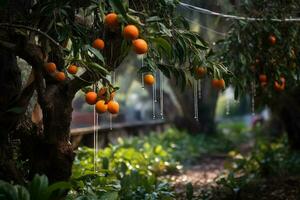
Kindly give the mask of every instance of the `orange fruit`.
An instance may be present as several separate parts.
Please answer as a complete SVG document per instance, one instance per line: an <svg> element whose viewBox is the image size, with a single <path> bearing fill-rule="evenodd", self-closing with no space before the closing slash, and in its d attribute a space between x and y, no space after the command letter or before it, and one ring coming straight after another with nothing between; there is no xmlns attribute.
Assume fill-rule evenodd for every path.
<svg viewBox="0 0 300 200"><path fill-rule="evenodd" d="M75 65L70 65L67 70L70 74L76 74L78 70L78 67Z"/></svg>
<svg viewBox="0 0 300 200"><path fill-rule="evenodd" d="M95 109L97 113L102 114L100 113L105 113L107 111L108 107L108 105L104 103L106 102L104 100L101 100L97 101L97 102L95 106Z"/></svg>
<svg viewBox="0 0 300 200"><path fill-rule="evenodd" d="M144 76L144 83L147 85L153 85L155 83L155 79L153 75L149 74L148 74Z"/></svg>
<svg viewBox="0 0 300 200"><path fill-rule="evenodd" d="M65 78L65 73L63 72L57 72L55 75L56 80L59 81L64 81L66 77Z"/></svg>
<svg viewBox="0 0 300 200"><path fill-rule="evenodd" d="M202 67L197 67L196 70L196 74L201 77L202 77L206 74L207 70L206 68Z"/></svg>
<svg viewBox="0 0 300 200"><path fill-rule="evenodd" d="M101 39L98 38L94 40L92 45L93 47L94 48L100 50L104 49L105 45L104 41Z"/></svg>
<svg viewBox="0 0 300 200"><path fill-rule="evenodd" d="M259 76L259 80L262 84L262 82L267 82L267 76L264 74L260 74Z"/></svg>
<svg viewBox="0 0 300 200"><path fill-rule="evenodd" d="M107 105L108 107L108 111L112 114L117 114L119 111L119 106L118 102L114 101L109 101Z"/></svg>
<svg viewBox="0 0 300 200"><path fill-rule="evenodd" d="M137 39L139 35L139 32L138 28L134 25L128 25L124 28L123 33L123 35L126 39L131 40Z"/></svg>
<svg viewBox="0 0 300 200"><path fill-rule="evenodd" d="M279 92L284 90L286 85L286 81L284 77L281 77L280 79L281 83L280 83L277 81L274 82L274 88L276 91L280 91Z"/></svg>
<svg viewBox="0 0 300 200"><path fill-rule="evenodd" d="M86 102L91 105L94 105L97 101L97 94L95 92L91 91L87 93L86 92L85 98Z"/></svg>
<svg viewBox="0 0 300 200"><path fill-rule="evenodd" d="M44 65L45 69L48 73L54 73L56 71L56 67L57 68L55 63L51 62L50 62L48 63L47 63Z"/></svg>
<svg viewBox="0 0 300 200"><path fill-rule="evenodd" d="M138 54L143 54L147 53L148 49L148 45L146 41L142 39L135 39L137 40L133 40L132 44L133 42L134 51Z"/></svg>
<svg viewBox="0 0 300 200"><path fill-rule="evenodd" d="M268 38L268 40L269 44L273 46L274 45L276 44L276 40L277 40L275 36L274 35L270 35Z"/></svg>
<svg viewBox="0 0 300 200"><path fill-rule="evenodd" d="M213 79L212 82L212 86L217 89L224 89L225 87L225 83L224 79Z"/></svg>
<svg viewBox="0 0 300 200"><path fill-rule="evenodd" d="M106 15L104 21L105 25L109 26L109 27L113 28L117 26L118 26L119 22L118 21L118 15L115 13L110 13Z"/></svg>

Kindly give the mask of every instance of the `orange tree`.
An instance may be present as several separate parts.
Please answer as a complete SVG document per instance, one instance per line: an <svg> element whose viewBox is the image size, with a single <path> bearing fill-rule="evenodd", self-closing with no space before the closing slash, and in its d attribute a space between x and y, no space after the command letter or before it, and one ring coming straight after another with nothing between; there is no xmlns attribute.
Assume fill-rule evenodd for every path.
<svg viewBox="0 0 300 200"><path fill-rule="evenodd" d="M289 137L290 144L293 149L300 149L300 125L299 121L300 117L299 68L300 39L299 32L300 29L299 22L285 21L283 19L293 18L297 18L297 11L300 7L299 1L292 0L283 2L281 1L270 1L254 0L250 1L243 1L238 7L238 14L249 17L260 18L260 20L236 20L232 25L226 39L222 43L224 61L231 71L235 74L235 78L231 80L235 88L235 97L250 93L254 97L254 101L256 108L267 105L271 108L273 115L278 115L284 125Z"/></svg>
<svg viewBox="0 0 300 200"><path fill-rule="evenodd" d="M1 1L0 6L0 64L0 86L2 93L0 100L0 178L21 182L37 173L47 174L51 181L65 180L70 177L74 153L69 138L73 96L80 90L89 91L88 87L97 82L101 83L105 91L100 90L98 94L89 93L86 98L88 104L95 104L99 113L109 111L116 114L119 110L119 105L112 100L117 88L108 81L107 75L116 68L131 51L137 54L146 54L144 60L145 66L140 68L139 72L150 73L158 69L168 77L175 77L183 88L188 83L190 78L197 78L194 71L197 66L204 65L210 75L219 78L227 72L222 65L212 62L213 57L207 45L198 34L191 32L185 20L176 14L177 0L131 0L127 1L115 0L62 0L58 1L54 0L33 1L29 0L17 0L13 1ZM17 61L17 57L24 59L31 68L21 69L29 71L30 75L22 85L21 71ZM37 102L39 106L35 106L34 112L41 108L41 113L36 112L29 118L26 111L34 94L37 94ZM12 155L12 146L20 148L18 156Z"/></svg>

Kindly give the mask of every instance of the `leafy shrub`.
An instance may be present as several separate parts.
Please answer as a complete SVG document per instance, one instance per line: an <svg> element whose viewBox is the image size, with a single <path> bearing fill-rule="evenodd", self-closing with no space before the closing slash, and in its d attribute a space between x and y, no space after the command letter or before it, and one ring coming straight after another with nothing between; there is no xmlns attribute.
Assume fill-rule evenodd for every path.
<svg viewBox="0 0 300 200"><path fill-rule="evenodd" d="M13 185L9 183L2 181L0 181L0 200L53 200L61 198L66 195L66 190L71 189L72 185L70 183L64 182L58 182L54 184L50 185L49 186L48 178L45 176L36 175L33 179L26 187L18 185Z"/></svg>

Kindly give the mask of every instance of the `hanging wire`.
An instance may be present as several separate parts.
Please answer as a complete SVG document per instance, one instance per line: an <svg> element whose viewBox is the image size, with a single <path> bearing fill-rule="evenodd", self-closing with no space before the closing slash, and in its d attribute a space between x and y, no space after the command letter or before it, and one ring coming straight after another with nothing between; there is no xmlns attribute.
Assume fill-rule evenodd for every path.
<svg viewBox="0 0 300 200"><path fill-rule="evenodd" d="M144 74L142 71L141 76L141 81L142 87L144 90L145 86L144 79ZM142 56L141 63L141 68L143 68L144 64L144 55L140 55Z"/></svg>
<svg viewBox="0 0 300 200"><path fill-rule="evenodd" d="M252 81L251 86L251 94L252 92L251 97L251 110L253 117L255 114L255 100L256 92L255 83L256 82Z"/></svg>
<svg viewBox="0 0 300 200"><path fill-rule="evenodd" d="M96 110L94 105L93 114L93 137L94 145L93 143L94 153L93 151L94 155L94 173L96 173L96 142L97 144L96 139ZM96 93L96 85L94 83L93 87L93 89Z"/></svg>
<svg viewBox="0 0 300 200"><path fill-rule="evenodd" d="M186 20L194 24L196 24L202 28L208 31L210 31L218 35L225 37L227 34L222 32L219 32L215 30L203 25L199 22L197 22L187 18L188 17L184 17Z"/></svg>
<svg viewBox="0 0 300 200"><path fill-rule="evenodd" d="M193 93L194 101L194 120L195 118L198 122L198 82L195 78L193 86L193 90L194 94Z"/></svg>
<svg viewBox="0 0 300 200"><path fill-rule="evenodd" d="M156 99L155 95L156 91L156 84L153 84L152 89L152 115L153 119L156 119L156 110L155 108L156 104L155 106L156 101L155 103Z"/></svg>
<svg viewBox="0 0 300 200"><path fill-rule="evenodd" d="M116 75L115 71L112 71L111 74L111 82L114 86L116 80L114 79L116 79ZM109 114L109 120L110 130L114 129L113 128L113 118L112 114Z"/></svg>
<svg viewBox="0 0 300 200"><path fill-rule="evenodd" d="M261 18L247 17L238 16L234 15L230 15L217 12L212 11L207 9L195 6L186 3L180 2L179 1L179 5L181 5L181 6L189 9L195 11L205 14L222 17L224 18L236 20L256 21L267 21L267 19ZM300 18L287 18L283 19L273 18L272 19L268 19L268 20L272 21L277 22L299 22L300 20Z"/></svg>
<svg viewBox="0 0 300 200"><path fill-rule="evenodd" d="M164 93L163 95L164 89L164 77L162 72L160 70L160 111L161 119L164 119Z"/></svg>
<svg viewBox="0 0 300 200"><path fill-rule="evenodd" d="M203 80L199 79L198 82L198 99L201 100L202 98L202 85L201 81Z"/></svg>

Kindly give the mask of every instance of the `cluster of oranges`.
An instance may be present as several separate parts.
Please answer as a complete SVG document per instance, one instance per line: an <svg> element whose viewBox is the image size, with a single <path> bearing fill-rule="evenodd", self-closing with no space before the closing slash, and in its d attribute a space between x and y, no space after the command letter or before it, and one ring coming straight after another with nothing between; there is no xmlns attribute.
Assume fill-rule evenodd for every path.
<svg viewBox="0 0 300 200"><path fill-rule="evenodd" d="M133 48L136 54L144 54L148 52L148 45L146 41L140 38L139 39L140 32L138 28L134 25L130 24L124 27L123 32L123 37L127 40L133 41L132 42ZM105 16L104 23L109 29L114 31L118 29L119 25L118 15L115 13L110 13ZM99 38L98 38L93 41L93 42L92 46L96 49L101 50L105 48L105 43L103 39ZM155 80L154 76L150 74L146 74L148 75L144 76L144 80L145 84L150 85L154 84Z"/></svg>
<svg viewBox="0 0 300 200"><path fill-rule="evenodd" d="M274 89L279 92L285 90L286 82L285 78L284 77L280 77L280 81L274 81ZM268 78L267 75L263 74L260 74L259 77L259 79L261 87L263 87L267 86L268 82Z"/></svg>
<svg viewBox="0 0 300 200"><path fill-rule="evenodd" d="M217 89L218 90L224 89L225 87L225 83L224 79L213 79L211 82L213 88ZM207 74L207 69L204 67L197 67L195 70L195 72L197 76L197 77L202 78Z"/></svg>
<svg viewBox="0 0 300 200"><path fill-rule="evenodd" d="M119 106L118 102L114 101L115 92L111 92L111 94L106 87L102 87L98 92L98 93L91 91L87 92L85 96L85 98L86 102L90 105L95 105L95 109L97 113L101 114L107 112L107 111L112 114L116 114L119 113Z"/></svg>
<svg viewBox="0 0 300 200"><path fill-rule="evenodd" d="M123 30L123 35L125 39L133 41L132 42L133 48L137 55L138 54L143 54L147 53L148 49L148 45L146 41L142 39L139 38L139 30L135 25L129 24L130 25L126 25ZM104 23L110 30L117 30L119 25L118 15L115 13L110 13L105 16ZM100 50L104 49L105 45L105 43L103 39L98 38L96 39L95 39L92 46L97 49Z"/></svg>
<svg viewBox="0 0 300 200"><path fill-rule="evenodd" d="M286 81L284 77L282 75L280 78L280 81L275 80L274 83L274 89L279 92L285 90L286 85ZM263 73L258 75L260 76L258 77L261 87L265 88L268 84L268 78L266 74ZM268 43L271 47L272 46L276 45L277 41L277 39L275 35L271 34L268 38ZM261 64L259 59L256 59L254 64L251 67L252 71L255 72L256 66L260 65ZM295 55L294 51L293 50L292 53L294 57Z"/></svg>
<svg viewBox="0 0 300 200"><path fill-rule="evenodd" d="M47 62L49 63L45 63L44 67L46 72L50 73L48 74L53 74L56 80L59 81L64 81L66 78L65 73L57 70L57 67L55 63L53 62ZM67 70L68 72L69 73L75 75L77 73L78 69L79 68L75 65L70 65Z"/></svg>

